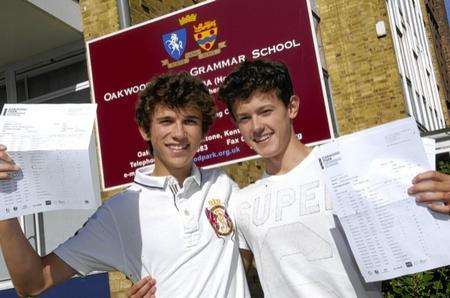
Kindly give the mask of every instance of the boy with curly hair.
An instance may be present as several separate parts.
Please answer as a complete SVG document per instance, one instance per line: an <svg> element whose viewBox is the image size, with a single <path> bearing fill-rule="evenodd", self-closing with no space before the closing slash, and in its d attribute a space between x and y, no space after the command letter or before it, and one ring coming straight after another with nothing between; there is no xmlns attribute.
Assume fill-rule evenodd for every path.
<svg viewBox="0 0 450 298"><path fill-rule="evenodd" d="M0 244L14 285L19 296L36 295L78 273L83 275L100 270L104 271L119 270L134 282L149 274L158 278L158 297L248 297L249 295L233 223L226 210L230 196L237 185L220 170L202 170L193 165L193 159L215 116L214 103L207 89L202 82L186 73L160 75L154 78L140 95L136 110L136 118L141 135L148 143L155 161L154 165L137 169L133 183L129 188L106 201L77 233L46 256L40 258L25 238L16 219L0 221ZM1 175L16 169L3 146L0 150L0 158L5 165L0 170ZM154 295L155 283L153 279L144 279L140 293L145 292L148 297Z"/></svg>

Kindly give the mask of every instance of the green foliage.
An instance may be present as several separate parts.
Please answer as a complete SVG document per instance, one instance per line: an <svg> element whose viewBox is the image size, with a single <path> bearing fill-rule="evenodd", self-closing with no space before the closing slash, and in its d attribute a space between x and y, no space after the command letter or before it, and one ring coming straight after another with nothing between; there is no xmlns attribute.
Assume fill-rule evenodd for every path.
<svg viewBox="0 0 450 298"><path fill-rule="evenodd" d="M388 281L383 283L383 291L386 297L444 297L450 297L450 266L406 276Z"/></svg>
<svg viewBox="0 0 450 298"><path fill-rule="evenodd" d="M450 162L440 161L439 160L437 167L439 172L445 173L446 174L450 174Z"/></svg>
<svg viewBox="0 0 450 298"><path fill-rule="evenodd" d="M450 266L449 266L423 272L398 278L383 282L383 292L386 297L434 297L438 298L443 297L450 297ZM440 161L438 164L438 170L443 173L450 174L450 162L446 162Z"/></svg>

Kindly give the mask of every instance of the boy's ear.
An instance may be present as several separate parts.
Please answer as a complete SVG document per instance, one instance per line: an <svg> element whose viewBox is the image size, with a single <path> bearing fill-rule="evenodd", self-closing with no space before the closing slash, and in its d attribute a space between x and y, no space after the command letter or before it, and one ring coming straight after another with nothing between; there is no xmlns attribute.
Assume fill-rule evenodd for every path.
<svg viewBox="0 0 450 298"><path fill-rule="evenodd" d="M139 130L139 131L143 139L148 142L149 140L150 142L150 138L149 133L148 133L143 129L145 128L139 127L138 126Z"/></svg>
<svg viewBox="0 0 450 298"><path fill-rule="evenodd" d="M290 119L294 119L298 114L299 110L299 106L300 100L298 96L296 95L292 95L290 99L290 101L288 105L288 109L289 117Z"/></svg>

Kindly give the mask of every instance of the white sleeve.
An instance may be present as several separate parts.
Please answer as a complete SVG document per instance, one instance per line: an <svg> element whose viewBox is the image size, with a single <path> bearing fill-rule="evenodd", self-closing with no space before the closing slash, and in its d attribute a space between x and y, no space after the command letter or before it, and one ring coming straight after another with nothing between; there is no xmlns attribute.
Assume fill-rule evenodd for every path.
<svg viewBox="0 0 450 298"><path fill-rule="evenodd" d="M81 274L85 275L93 271L110 271L117 270L122 271L124 268L124 261L123 248L119 232L116 226L116 222L112 213L108 206L102 205L88 220L81 229L77 231L74 235L56 248L53 252L75 270Z"/></svg>
<svg viewBox="0 0 450 298"><path fill-rule="evenodd" d="M237 202L239 201L239 194L238 196L239 189L237 185L237 183L233 188L232 193L230 197L228 208L235 225L236 235L238 242L239 249L250 250L250 249L246 241L242 232L242 230L239 226L239 213L238 206Z"/></svg>

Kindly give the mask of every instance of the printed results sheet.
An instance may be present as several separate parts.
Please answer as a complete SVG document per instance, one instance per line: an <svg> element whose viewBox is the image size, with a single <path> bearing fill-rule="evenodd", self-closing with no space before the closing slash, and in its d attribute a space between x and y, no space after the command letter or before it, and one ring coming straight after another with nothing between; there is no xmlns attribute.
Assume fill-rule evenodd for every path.
<svg viewBox="0 0 450 298"><path fill-rule="evenodd" d="M414 176L431 168L424 149L415 121L408 118L342 137L320 147L319 161L326 176L326 182L332 198L334 209L340 220L360 270L366 282L371 282L389 279L450 264L450 216L434 213L424 206L416 203L414 199L406 193Z"/></svg>
<svg viewBox="0 0 450 298"><path fill-rule="evenodd" d="M20 171L12 175L12 179L0 181L0 220L44 211L64 209L94 209L101 204L97 162L95 148L95 140L92 133L95 118L96 106L92 104L5 104L0 117L0 143L6 145L10 156L21 167Z"/></svg>

